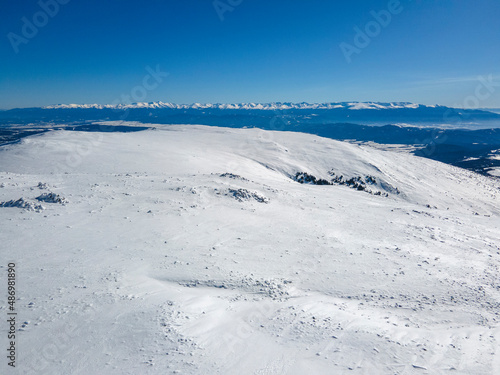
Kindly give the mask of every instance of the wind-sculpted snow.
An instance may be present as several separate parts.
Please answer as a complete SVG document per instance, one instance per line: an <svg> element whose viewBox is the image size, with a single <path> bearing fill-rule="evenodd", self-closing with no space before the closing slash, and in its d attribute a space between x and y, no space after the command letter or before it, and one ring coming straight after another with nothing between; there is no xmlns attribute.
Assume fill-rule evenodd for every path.
<svg viewBox="0 0 500 375"><path fill-rule="evenodd" d="M132 133L53 131L24 138L18 143L0 146L0 240L3 250L0 268L15 260L19 282L19 373L28 374L414 374L495 374L500 372L500 231L500 185L498 180L414 155L400 148L385 150L383 145L361 145L297 133L198 126L157 126L153 129ZM31 211L29 202L45 207L42 212ZM0 373L8 373L1 361ZM4 294L0 306L7 306Z"/></svg>

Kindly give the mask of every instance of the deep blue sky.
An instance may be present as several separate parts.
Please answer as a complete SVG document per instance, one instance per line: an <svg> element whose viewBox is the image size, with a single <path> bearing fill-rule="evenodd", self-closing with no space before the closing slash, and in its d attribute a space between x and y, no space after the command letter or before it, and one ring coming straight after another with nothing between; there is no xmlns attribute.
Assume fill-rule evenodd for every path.
<svg viewBox="0 0 500 375"><path fill-rule="evenodd" d="M41 9L37 1L20 1L0 0L0 108L26 107L62 103L108 103L123 101L120 97L139 91L148 66L170 73L155 89L147 90L145 101L160 101L180 103L206 102L335 101L401 101L458 106L500 107L500 0L401 0L402 12L392 16L390 23L371 39L370 44L351 55L352 62L348 63L340 47L343 42L354 46L355 26L363 30L374 18L370 12L388 9L389 1L323 0L244 0L221 20L211 0L147 0L139 1L117 0L70 0L31 38L15 52L8 35L14 33L22 37L23 17L31 21ZM476 89L481 85L476 77L491 75L498 86L479 89L479 100ZM219 0L219 3L238 3L240 0ZM45 22L39 14L39 23Z"/></svg>

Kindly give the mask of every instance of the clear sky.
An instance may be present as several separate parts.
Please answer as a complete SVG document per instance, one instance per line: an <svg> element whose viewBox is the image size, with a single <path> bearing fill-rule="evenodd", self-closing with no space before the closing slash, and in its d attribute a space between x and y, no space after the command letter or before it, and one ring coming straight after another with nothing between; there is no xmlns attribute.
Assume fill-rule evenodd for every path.
<svg viewBox="0 0 500 375"><path fill-rule="evenodd" d="M126 97L177 103L210 102L269 102L273 101L314 102L349 101L404 101L455 106L500 107L500 0L400 0L383 1L375 0L178 0L62 0L20 1L0 0L0 108L27 107L63 103L100 103L127 102ZM160 71L155 80L150 69Z"/></svg>

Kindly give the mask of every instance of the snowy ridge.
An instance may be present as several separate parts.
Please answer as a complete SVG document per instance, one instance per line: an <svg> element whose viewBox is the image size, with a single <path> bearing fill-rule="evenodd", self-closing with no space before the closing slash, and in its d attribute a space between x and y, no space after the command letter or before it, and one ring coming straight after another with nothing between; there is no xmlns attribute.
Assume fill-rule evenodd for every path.
<svg viewBox="0 0 500 375"><path fill-rule="evenodd" d="M167 103L160 101L156 102L143 102L127 104L61 104L46 106L41 108L48 109L118 109L147 108L156 109L160 108L181 109L213 109L272 110L307 109L349 109L353 110L370 109L376 110L387 109L398 109L407 108L411 109L424 108L435 108L436 106L423 105L405 102L377 103L379 102L349 102L327 103L308 103L304 102L300 103L283 102L269 103L247 103L225 104L218 103L214 104L206 103L181 104Z"/></svg>
<svg viewBox="0 0 500 375"><path fill-rule="evenodd" d="M279 374L288 375L317 374L381 375L392 374L500 374L500 184L497 180L414 155L297 133L195 126L171 126L155 125L155 129L132 133L90 133L70 131L55 131L24 138L20 142L0 147L0 242L5 250L0 265L4 273L9 260L18 262L23 284L17 304L20 314L18 334L23 352L19 375L90 374L116 375L199 374ZM0 373L9 374L5 361L0 361ZM0 296L0 306L8 306L6 292Z"/></svg>

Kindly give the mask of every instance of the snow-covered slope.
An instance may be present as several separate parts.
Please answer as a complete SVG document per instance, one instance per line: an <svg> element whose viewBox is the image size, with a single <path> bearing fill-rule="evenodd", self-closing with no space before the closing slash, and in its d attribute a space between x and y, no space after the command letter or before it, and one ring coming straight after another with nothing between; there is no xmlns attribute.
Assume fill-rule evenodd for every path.
<svg viewBox="0 0 500 375"><path fill-rule="evenodd" d="M335 141L306 134L197 126L160 126L155 130L126 134L55 131L23 139L21 143L0 148L0 202L9 203L0 208L2 256L0 266L5 270L8 261L17 262L18 286L18 325L18 374L443 374L490 374L499 373L500 253L500 185L495 180L410 154ZM297 174L306 180L336 181L331 185L299 184ZM3 292L0 314L7 317ZM337 181L357 181L359 189ZM2 373L6 373L6 360L2 360ZM2 345L6 346L6 334L2 334Z"/></svg>

